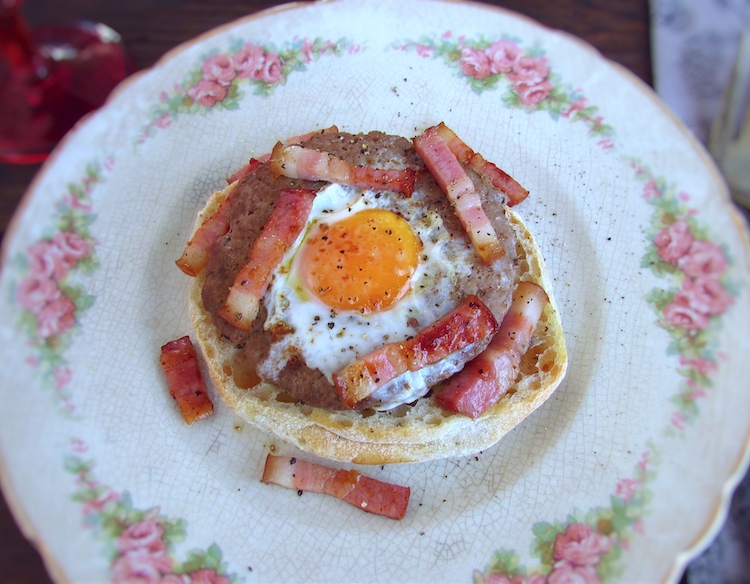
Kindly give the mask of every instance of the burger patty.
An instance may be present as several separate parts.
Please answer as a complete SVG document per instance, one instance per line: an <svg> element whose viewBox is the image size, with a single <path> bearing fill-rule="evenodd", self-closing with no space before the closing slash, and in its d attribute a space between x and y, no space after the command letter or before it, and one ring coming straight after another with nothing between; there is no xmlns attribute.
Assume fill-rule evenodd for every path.
<svg viewBox="0 0 750 584"><path fill-rule="evenodd" d="M287 188L303 188L318 191L327 186L327 182L314 182L283 177L274 178L267 163L240 180L231 198L228 216L230 224L230 231L215 243L210 252L202 294L204 308L212 315L214 323L226 339L242 352L242 358L252 364L262 363L267 357L277 331L263 330L267 314L263 304L249 334L237 329L218 315L238 272L246 262L253 244L271 215L281 190ZM352 164L380 168L413 168L417 173L416 192L420 192L419 203L440 214L445 228L453 237L468 239L449 202L421 161L407 139L378 132L365 134L329 133L316 134L304 143L305 147L333 154ZM480 297L500 322L509 305L517 272L515 261L515 234L505 218L505 197L471 170L467 171L479 193L484 207L506 252L504 256L486 268L474 271L471 277L455 283L462 296L474 294ZM321 371L308 367L300 355L292 355L283 368L267 381L281 388L294 399L313 406L331 410L344 409L333 386ZM474 355L470 350L466 356L467 360Z"/></svg>

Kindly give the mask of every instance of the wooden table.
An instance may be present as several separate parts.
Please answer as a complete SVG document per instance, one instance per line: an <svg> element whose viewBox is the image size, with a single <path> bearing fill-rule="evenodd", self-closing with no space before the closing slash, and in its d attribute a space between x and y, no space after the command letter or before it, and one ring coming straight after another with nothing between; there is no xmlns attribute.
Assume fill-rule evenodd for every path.
<svg viewBox="0 0 750 584"><path fill-rule="evenodd" d="M27 0L23 10L31 25L82 19L106 23L119 32L129 47L139 68L147 68L173 47L219 25L281 3L268 0L211 0L130 0L124 3L104 0ZM604 56L625 66L647 83L652 83L648 0L511 0L490 2L526 15L550 27L563 30L583 38L601 51ZM50 581L39 555L17 528L4 499L0 499L0 581L8 583L42 583ZM20 200L39 167L35 166L9 166L0 164L0 226L3 235Z"/></svg>

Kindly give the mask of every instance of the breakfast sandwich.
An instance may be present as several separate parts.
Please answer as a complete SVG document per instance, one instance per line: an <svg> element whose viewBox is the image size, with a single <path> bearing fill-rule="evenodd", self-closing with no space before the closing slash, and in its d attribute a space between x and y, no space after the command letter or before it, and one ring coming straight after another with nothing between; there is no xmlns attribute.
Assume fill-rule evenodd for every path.
<svg viewBox="0 0 750 584"><path fill-rule="evenodd" d="M474 151L442 123L411 139L376 132L354 135L330 128L279 142L271 154L251 161L228 179L229 186L213 194L197 218L195 230L177 265L194 280L189 299L190 317L212 378L225 404L244 420L308 452L330 459L366 464L419 461L474 453L493 445L546 400L563 379L568 364L563 334L544 260L532 235L512 208L529 194L519 183Z"/></svg>

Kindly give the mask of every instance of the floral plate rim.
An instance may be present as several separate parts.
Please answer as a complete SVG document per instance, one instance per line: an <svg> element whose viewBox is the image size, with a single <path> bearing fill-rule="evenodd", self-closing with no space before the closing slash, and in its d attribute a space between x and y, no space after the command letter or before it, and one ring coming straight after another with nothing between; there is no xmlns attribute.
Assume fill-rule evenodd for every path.
<svg viewBox="0 0 750 584"><path fill-rule="evenodd" d="M693 150L699 152L706 166L710 169L716 183L722 185L721 193L725 203L730 203L729 193L715 165L702 146L671 111L661 101L652 88L625 67L604 57L597 49L585 41L567 32L543 26L533 19L504 8L466 0L426 0L425 3L433 2L458 5L468 5L505 14L540 27L549 33L563 36L580 47L592 52L620 74L658 105L662 113L669 117L673 124L691 144ZM733 493L750 464L750 427L745 438L745 449L730 476L722 483L721 498L711 519L692 545L676 557L670 571L670 576L678 574L691 559L710 543L726 517ZM176 55L231 28L256 19L261 19L273 14L317 4L329 4L348 0L319 0L312 3L295 2L272 7L221 25L179 45L167 52L153 65L132 75L111 94L110 100L132 85L136 80L159 69ZM55 575L63 574L62 569L56 565L42 538L34 529L12 491L5 466L0 459L0 483L12 514L24 535L38 547L47 568ZM64 139L33 180L22 198L6 232L6 236L0 251L0 265L4 267L7 263L8 249L23 211L32 198L38 183L66 146L71 137L100 113L95 112L82 120ZM733 220L743 227L744 247L750 250L750 242L744 217L732 207Z"/></svg>

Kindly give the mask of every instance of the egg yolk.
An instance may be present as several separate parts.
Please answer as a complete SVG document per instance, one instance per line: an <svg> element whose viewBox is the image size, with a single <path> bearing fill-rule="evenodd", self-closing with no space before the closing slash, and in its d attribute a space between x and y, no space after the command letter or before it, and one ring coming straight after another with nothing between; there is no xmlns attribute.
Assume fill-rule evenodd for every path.
<svg viewBox="0 0 750 584"><path fill-rule="evenodd" d="M390 211L382 209L364 210L333 224L320 223L310 232L303 245L301 263L301 280L310 292L331 308L342 310L357 310L364 314L384 311L394 304L408 292L411 278L417 268L421 244L405 219Z"/></svg>

